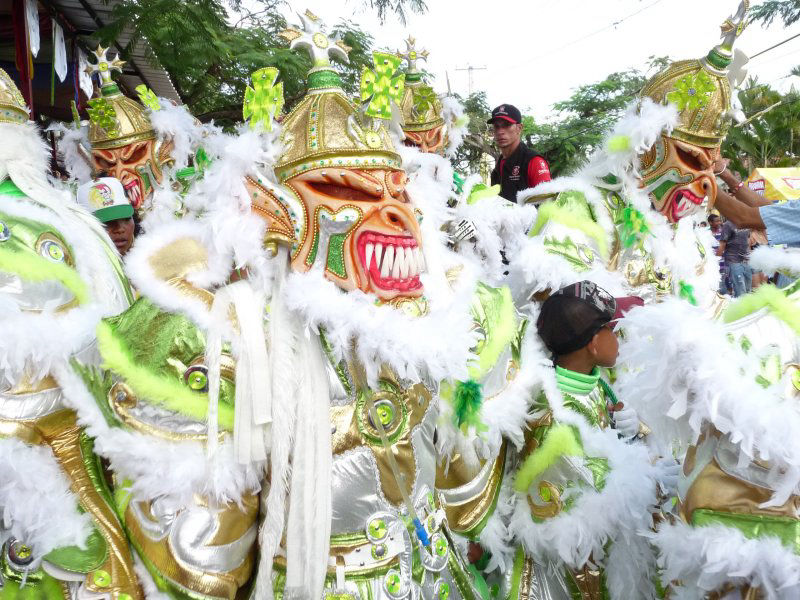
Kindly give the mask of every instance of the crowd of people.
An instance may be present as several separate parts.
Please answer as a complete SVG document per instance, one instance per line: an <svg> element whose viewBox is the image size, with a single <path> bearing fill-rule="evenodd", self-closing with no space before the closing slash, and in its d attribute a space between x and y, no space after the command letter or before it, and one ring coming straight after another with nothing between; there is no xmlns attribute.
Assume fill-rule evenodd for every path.
<svg viewBox="0 0 800 600"><path fill-rule="evenodd" d="M331 58L348 52L310 11L283 34L293 48L311 53L307 94L285 115L278 68L256 70L244 99L245 124L231 132L197 122L184 108L139 89L139 101L125 95L111 75L120 63L99 48L92 68L100 79L85 124L59 128L59 155L70 181L49 177L48 152L11 77L0 69L0 429L0 600L21 598L138 600L143 598L355 600L630 599L788 600L799 597L800 410L800 283L765 279L799 272L797 202L769 206L731 174L719 151L735 113L730 106L742 61L734 59L734 43L746 25L747 1L723 24L723 39L703 58L671 63L649 81L585 166L566 177L551 178L548 162L521 142L522 113L510 103L494 108L489 123L500 155L488 185L476 174L455 173L449 160L465 135L464 109L453 97L439 97L416 65L425 55L410 37L403 53L376 52L357 99L347 97Z"/></svg>

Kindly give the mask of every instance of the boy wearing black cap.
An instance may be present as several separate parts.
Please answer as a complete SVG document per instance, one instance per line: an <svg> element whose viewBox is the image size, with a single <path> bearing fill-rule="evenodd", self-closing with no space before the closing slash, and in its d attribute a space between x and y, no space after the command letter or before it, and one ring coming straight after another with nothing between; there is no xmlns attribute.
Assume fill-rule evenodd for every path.
<svg viewBox="0 0 800 600"><path fill-rule="evenodd" d="M599 367L610 368L615 366L618 352L618 341L613 329L617 322L631 307L644 305L642 299L637 297L615 298L591 281L582 281L566 287L551 295L544 303L537 321L537 331L554 358L557 383L569 405L589 418L592 423L604 428L612 424L609 408L617 404L609 385L600 377ZM634 410L621 408L615 411L614 426L623 437L633 437L641 433L638 419Z"/></svg>
<svg viewBox="0 0 800 600"><path fill-rule="evenodd" d="M610 597L605 570L608 566L607 553L614 551L609 542L612 528L623 549L638 539L638 525L625 526L630 514L647 515L656 494L638 494L653 485L649 456L619 439L601 434L585 445L594 429L605 429L613 424L611 409L616 401L608 385L600 376L600 367L614 367L619 347L612 327L627 309L643 302L638 298L615 298L592 282L582 281L566 287L551 295L543 304L537 322L538 333L554 357L557 384L564 400L557 409L555 399L542 394L534 405L524 451L520 456L514 479L514 489L518 493L512 527L524 550L524 555L518 551L511 592L514 597L578 598L585 600ZM636 434L639 426L635 411L631 411L632 422L621 437L626 438ZM624 463L624 476L619 468L621 454L633 459Z"/></svg>
<svg viewBox="0 0 800 600"><path fill-rule="evenodd" d="M495 108L487 123L492 126L494 140L500 150L501 154L491 175L491 185L501 184L501 197L516 203L518 192L551 180L549 166L546 160L521 142L522 124L522 115L517 108L509 104L504 104Z"/></svg>

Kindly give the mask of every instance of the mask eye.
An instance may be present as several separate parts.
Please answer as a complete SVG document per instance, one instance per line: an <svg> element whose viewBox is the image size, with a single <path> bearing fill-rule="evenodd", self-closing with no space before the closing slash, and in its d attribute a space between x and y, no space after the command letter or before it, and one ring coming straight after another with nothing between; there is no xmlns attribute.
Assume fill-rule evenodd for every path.
<svg viewBox="0 0 800 600"><path fill-rule="evenodd" d="M208 392L208 377L207 368L203 365L194 365L186 370L184 374L184 380L191 390L201 392Z"/></svg>
<svg viewBox="0 0 800 600"><path fill-rule="evenodd" d="M708 167L702 163L700 155L676 145L675 148L677 155L681 162L694 171L702 171Z"/></svg>
<svg viewBox="0 0 800 600"><path fill-rule="evenodd" d="M115 161L111 161L98 154L93 154L93 158L97 166L98 170L105 172L112 170L115 167L116 163Z"/></svg>
<svg viewBox="0 0 800 600"><path fill-rule="evenodd" d="M53 262L67 264L71 266L72 262L69 252L63 243L50 234L43 234L37 242L37 252L43 257Z"/></svg>
<svg viewBox="0 0 800 600"><path fill-rule="evenodd" d="M381 199L380 197L371 196L363 191L353 188L340 185L317 182L309 182L308 186L320 194L340 200L374 202Z"/></svg>
<svg viewBox="0 0 800 600"><path fill-rule="evenodd" d="M147 156L148 150L148 145L144 144L135 149L132 153L128 160L128 162L134 163L138 163Z"/></svg>

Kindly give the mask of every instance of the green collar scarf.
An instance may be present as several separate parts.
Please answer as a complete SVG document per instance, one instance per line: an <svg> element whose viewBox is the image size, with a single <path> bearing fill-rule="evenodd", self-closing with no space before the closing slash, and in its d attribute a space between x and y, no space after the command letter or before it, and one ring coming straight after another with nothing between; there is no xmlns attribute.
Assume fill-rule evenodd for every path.
<svg viewBox="0 0 800 600"><path fill-rule="evenodd" d="M600 371L596 366L590 374L582 374L556 366L556 378L559 389L564 393L574 395L585 396L590 394L596 387L600 378Z"/></svg>

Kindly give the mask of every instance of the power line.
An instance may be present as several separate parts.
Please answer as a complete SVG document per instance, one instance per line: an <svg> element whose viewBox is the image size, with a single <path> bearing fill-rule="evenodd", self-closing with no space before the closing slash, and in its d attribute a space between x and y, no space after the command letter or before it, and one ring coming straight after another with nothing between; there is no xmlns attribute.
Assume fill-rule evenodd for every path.
<svg viewBox="0 0 800 600"><path fill-rule="evenodd" d="M800 36L800 33L799 33L785 40L750 57L750 61L764 54Z"/></svg>
<svg viewBox="0 0 800 600"><path fill-rule="evenodd" d="M631 18L636 16L662 2L662 0L655 0L654 2L628 15L584 36L545 53L527 60L521 63L500 69L498 70L501 72L518 68L551 55L581 42L607 30L616 27Z"/></svg>

